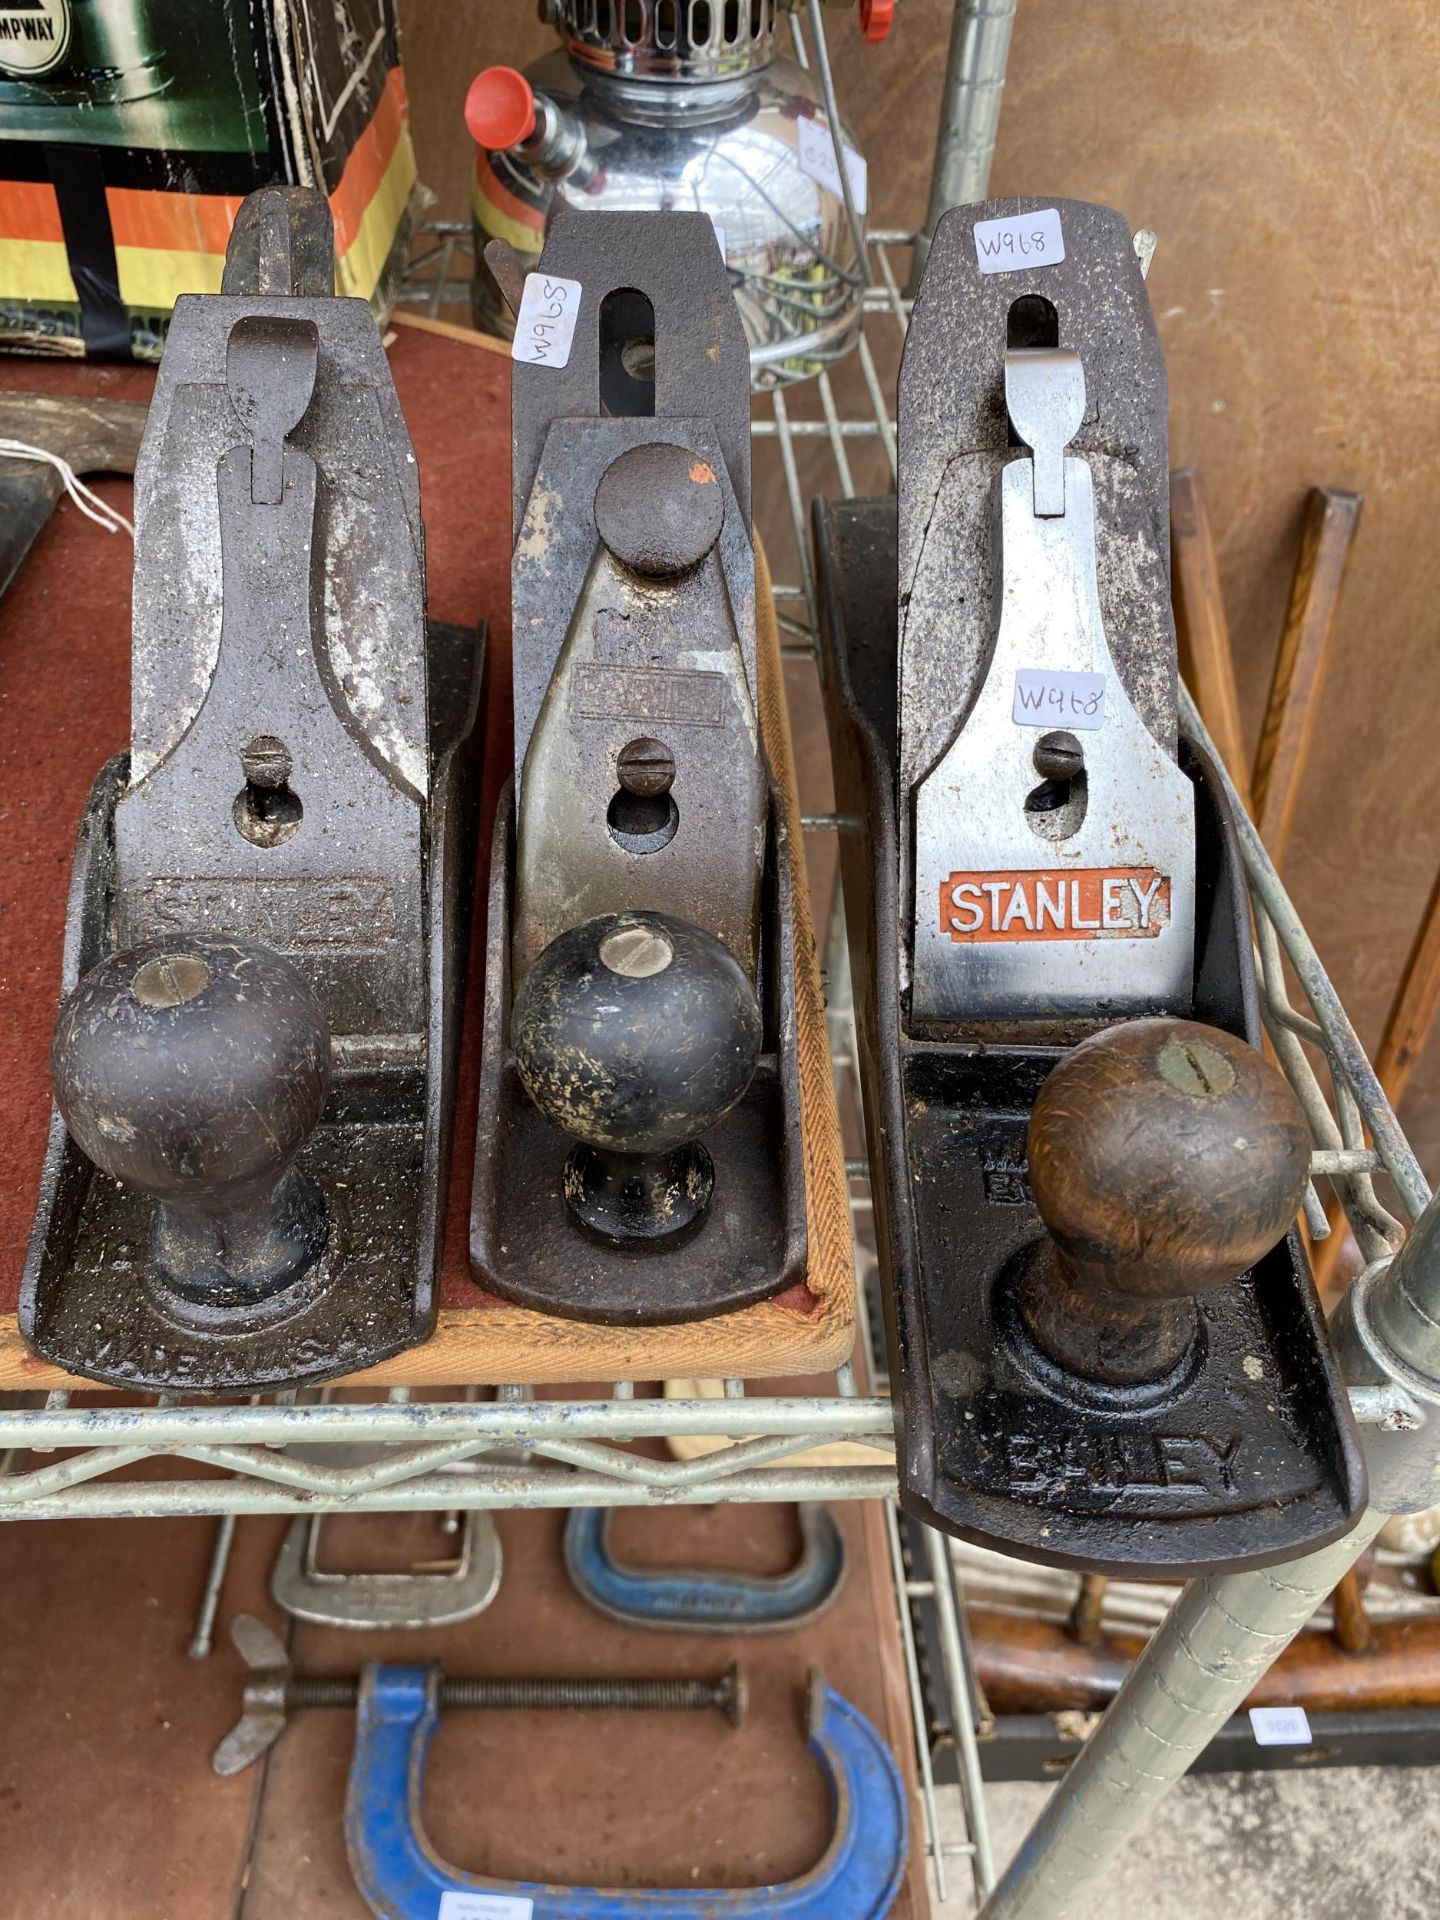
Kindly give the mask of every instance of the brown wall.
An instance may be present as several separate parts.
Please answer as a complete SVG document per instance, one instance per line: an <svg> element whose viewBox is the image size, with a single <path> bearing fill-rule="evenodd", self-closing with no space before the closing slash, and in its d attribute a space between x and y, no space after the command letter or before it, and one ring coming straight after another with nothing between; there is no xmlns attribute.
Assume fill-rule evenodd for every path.
<svg viewBox="0 0 1440 1920"><path fill-rule="evenodd" d="M1150 285L1170 363L1174 462L1204 469L1252 746L1277 643L1305 489L1316 482L1356 488L1366 499L1285 876L1367 1044L1373 1047L1440 857L1440 660L1440 526L1432 470L1440 443L1440 13L1428 0L1204 0L1020 0L993 190L1070 195L1110 203L1161 237ZM912 224L921 216L943 73L950 0L899 0L897 26L885 46L864 48L849 12L832 11L830 33L842 103L871 165L875 217L883 224ZM488 60L523 63L554 43L523 0L401 0L420 170L450 214L463 212L470 153L459 112L471 73ZM1404 1114L1432 1171L1440 1162L1440 1041L1416 1072Z"/></svg>

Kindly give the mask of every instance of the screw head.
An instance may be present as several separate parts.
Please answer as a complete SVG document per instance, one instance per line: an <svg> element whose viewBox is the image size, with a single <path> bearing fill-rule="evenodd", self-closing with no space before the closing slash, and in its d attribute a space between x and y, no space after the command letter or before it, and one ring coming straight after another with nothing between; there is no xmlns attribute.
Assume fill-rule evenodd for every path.
<svg viewBox="0 0 1440 1920"><path fill-rule="evenodd" d="M748 1713L749 1695L748 1678L741 1664L737 1661L730 1666L717 1684L717 1697L732 1728L739 1730L744 1724Z"/></svg>
<svg viewBox="0 0 1440 1920"><path fill-rule="evenodd" d="M206 961L197 955L182 953L168 954L146 961L135 972L130 982L130 992L141 1005L154 1010L178 1007L193 999L210 984L211 970Z"/></svg>
<svg viewBox="0 0 1440 1920"><path fill-rule="evenodd" d="M288 784L293 768L292 756L284 743L274 736L263 735L252 738L241 752L242 769L247 782L262 789L275 790Z"/></svg>
<svg viewBox="0 0 1440 1920"><path fill-rule="evenodd" d="M1235 1067L1227 1056L1206 1040L1187 1033L1184 1037L1171 1040L1161 1049L1157 1063L1162 1077L1173 1089L1197 1099L1212 1099L1225 1095L1234 1087L1237 1075Z"/></svg>
<svg viewBox="0 0 1440 1920"><path fill-rule="evenodd" d="M598 950L600 961L610 972L627 979L645 979L661 973L670 965L674 955L673 945L661 928L636 925L622 927L606 936L600 943Z"/></svg>
<svg viewBox="0 0 1440 1920"><path fill-rule="evenodd" d="M1084 759L1083 748L1074 734L1068 731L1061 730L1045 733L1035 744L1032 755L1032 762L1036 772L1044 779L1057 780L1074 780L1084 771Z"/></svg>
<svg viewBox="0 0 1440 1920"><path fill-rule="evenodd" d="M675 762L672 754L665 744L648 736L630 741L621 750L617 759L617 774L621 787L631 795L648 798L662 796L670 791L675 777Z"/></svg>

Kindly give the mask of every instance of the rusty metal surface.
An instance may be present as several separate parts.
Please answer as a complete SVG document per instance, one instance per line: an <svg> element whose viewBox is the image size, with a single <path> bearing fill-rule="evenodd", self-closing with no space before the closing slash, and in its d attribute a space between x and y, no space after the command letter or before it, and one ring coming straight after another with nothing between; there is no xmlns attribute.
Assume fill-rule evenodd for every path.
<svg viewBox="0 0 1440 1920"><path fill-rule="evenodd" d="M722 460L721 437L711 422L600 418L556 421L550 432L515 554L513 598L518 819L514 944L517 976L566 926L604 912L643 907L693 921L723 938L753 978L757 963L759 886L766 831L766 798L755 699L753 551L737 493ZM685 462L714 474L702 491L724 496L725 519L713 551L680 577L662 580L639 575L612 558L596 530L596 496L607 474L653 443L676 444L683 433ZM673 838L651 851L636 852L615 837L609 819L622 751L638 737L661 739L675 760L671 797L679 817Z"/></svg>
<svg viewBox="0 0 1440 1920"><path fill-rule="evenodd" d="M749 390L749 362L744 333L708 215L679 211L666 214L667 245L647 250L637 278L636 235L643 247L649 213L575 213L558 211L548 227L542 263L547 273L580 281L584 289L568 364L563 368L515 365L512 443L513 533L517 541L552 422L598 416L601 409L601 313L607 294L635 287L649 299L655 316L654 416L661 421L712 420L744 521L751 521ZM699 354L673 352L672 347L698 334Z"/></svg>
<svg viewBox="0 0 1440 1920"><path fill-rule="evenodd" d="M324 1251L294 1286L264 1303L233 1303L224 1287L183 1314L164 1283L163 1235L152 1243L148 1197L96 1170L54 1117L21 1294L21 1328L38 1350L74 1371L128 1385L230 1391L346 1373L422 1338L432 1323L451 1117L476 794L472 753L484 651L475 632L427 626L416 464L369 307L320 290L319 254L331 246L328 210L317 196L267 190L245 204L224 294L182 300L173 321L138 466L132 752L103 771L82 825L69 906L63 985L67 991L103 955L177 933L259 943L298 968L329 1024L334 1082L319 1126L298 1150L297 1177L319 1189L328 1226Z"/></svg>
<svg viewBox="0 0 1440 1920"><path fill-rule="evenodd" d="M748 360L742 327L710 223L698 214L558 214L548 236L539 276L574 283L574 336L564 365L515 363L513 384L515 781L497 824L491 879L485 1029L471 1232L471 1266L483 1286L523 1305L581 1319L645 1326L701 1318L766 1298L802 1276L807 1242L795 1035L792 872L781 807L759 735L755 561L751 530ZM727 1033L712 1031L714 1009L689 978L707 949L714 968L727 950L735 971ZM652 944L659 966L630 981L604 954L618 917ZM569 1047L559 1072L541 1071L576 994L587 1002L582 1074ZM701 1063L724 1057L724 1104L707 1097ZM557 972L563 942L590 957ZM635 1045L640 1001L657 1029Z"/></svg>
<svg viewBox="0 0 1440 1920"><path fill-rule="evenodd" d="M512 586L517 813L513 955L517 984L540 951L569 926L607 912L643 907L693 921L725 941L753 979L757 971L759 890L767 828L764 766L758 735L750 500L748 363L737 313L709 223L702 216L561 215L547 239L542 272L580 282L575 334L565 367L514 365L515 526ZM621 753L638 738L658 738L675 763L664 837L636 839L618 832L612 816ZM624 390L606 397L607 369L625 371Z"/></svg>
<svg viewBox="0 0 1440 1920"><path fill-rule="evenodd" d="M463 978L476 802L475 726L481 684L475 634L437 626L431 640L436 776L430 808L433 921L429 934L428 1070L371 1071L338 1063L327 1112L296 1158L327 1197L329 1241L305 1295L285 1318L237 1313L220 1339L167 1317L140 1283L151 1209L147 1198L98 1172L72 1142L57 1111L53 1116L21 1292L21 1326L33 1346L73 1371L125 1385L221 1392L332 1377L412 1344L433 1325L459 1034L459 1007L453 982ZM69 989L111 946L112 811L127 774L123 755L102 769L82 822L72 880L61 991Z"/></svg>
<svg viewBox="0 0 1440 1920"><path fill-rule="evenodd" d="M118 802L116 826L116 934L122 945L187 926L248 935L304 960L337 1036L409 1036L416 1051L424 1021L422 841L430 780L418 471L369 307L359 300L252 292L184 299L172 320L137 469L130 791ZM257 735L282 740L295 766L291 787L305 827L280 841L250 838L241 815L256 809L242 756ZM280 278L280 261L255 273L260 287Z"/></svg>
<svg viewBox="0 0 1440 1920"><path fill-rule="evenodd" d="M227 246L221 293L228 296L275 295L325 299L334 292L334 249L332 224L326 207L309 187L275 186L247 198L237 214Z"/></svg>
<svg viewBox="0 0 1440 1920"><path fill-rule="evenodd" d="M317 465L320 480L313 538L317 652L337 684L352 734L377 763L418 794L427 789L423 640L423 546L418 470L368 303L332 296L302 298L253 294L185 296L177 304L156 384L137 471L132 713L133 778L141 781L187 733L206 695L219 657L222 607L221 508L214 475L222 456L243 437L226 390L226 346L231 325L242 316L309 319L324 330L314 394L290 435L289 447Z"/></svg>

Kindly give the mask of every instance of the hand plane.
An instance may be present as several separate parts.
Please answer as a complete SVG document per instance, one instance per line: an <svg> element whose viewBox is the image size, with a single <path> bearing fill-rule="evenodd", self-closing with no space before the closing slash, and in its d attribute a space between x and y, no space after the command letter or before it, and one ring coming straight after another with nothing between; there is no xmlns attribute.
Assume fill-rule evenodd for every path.
<svg viewBox="0 0 1440 1920"><path fill-rule="evenodd" d="M558 213L533 283L569 289L575 332L565 360L514 363L513 583L515 779L498 821L491 868L485 1024L471 1235L472 1270L484 1288L524 1305L575 1319L644 1326L704 1317L769 1297L803 1274L807 1242L798 1112L791 861L781 810L759 729L750 487L748 363L743 330L708 221L694 214L584 214ZM496 276L517 291L519 264L501 256Z"/></svg>
<svg viewBox="0 0 1440 1920"><path fill-rule="evenodd" d="M1342 1533L1364 1500L1363 1469L1294 1222L1308 1176L1310 1136L1290 1087L1263 1055L1246 891L1227 803L1214 769L1178 728L1175 636L1170 610L1165 363L1126 222L1095 205L1009 201L947 213L928 257L900 372L898 500L816 505L827 709L839 804L862 828L842 837L842 865L905 1502L930 1524L1044 1562L1185 1576L1203 1567L1274 1560Z"/></svg>
<svg viewBox="0 0 1440 1920"><path fill-rule="evenodd" d="M73 1372L127 1386L223 1393L325 1378L371 1364L431 1330L448 1155L475 793L472 747L484 652L475 633L426 627L418 468L368 304L335 296L332 219L322 194L275 187L250 195L235 218L220 292L177 303L137 465L131 748L100 771L81 825L70 893L60 1014L51 1051L56 1103L23 1282L21 1328L36 1349Z"/></svg>

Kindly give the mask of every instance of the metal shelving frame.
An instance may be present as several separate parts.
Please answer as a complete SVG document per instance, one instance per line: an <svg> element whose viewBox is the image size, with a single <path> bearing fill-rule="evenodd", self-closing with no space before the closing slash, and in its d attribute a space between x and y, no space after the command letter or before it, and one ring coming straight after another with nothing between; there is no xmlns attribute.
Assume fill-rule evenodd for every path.
<svg viewBox="0 0 1440 1920"><path fill-rule="evenodd" d="M403 1387L365 1404L292 1391L229 1404L187 1404L169 1394L136 1406L68 1392L0 1396L0 1520L207 1515L222 1519L195 1644L205 1650L235 1516L249 1514L712 1504L717 1501L884 1500L914 1721L926 1844L937 1903L970 1907L971 1886L953 1886L946 1860L967 1858L976 1906L989 1896L995 1877L982 1793L971 1684L952 1568L943 1537L923 1529L928 1565L906 1566L896 1514L892 1410L884 1395L860 1392L854 1367L843 1366L829 1389L801 1397L772 1397L729 1379L715 1399L639 1399L632 1381L615 1381L607 1398L583 1402L524 1387L498 1387L494 1399L417 1400ZM1312 1172L1338 1192L1367 1262L1388 1257L1429 1198L1426 1182L1298 915L1231 788L1254 913L1266 1026L1315 1132ZM906 292L927 236L879 229L862 251L864 329L852 366L755 397L756 452L778 459L794 576L774 585L786 660L815 663L818 614L805 511L810 495L854 496L860 458L894 485L897 433L874 348L896 355L913 304ZM1015 0L959 0L936 175L982 194ZM912 1609L933 1605L953 1726L967 1839L945 1841L931 1763ZM416 263L430 276L411 282L401 299L435 313L468 297L469 224L435 221ZM858 1113L858 1075L838 883L824 941L833 1059L851 1115ZM797 56L813 54L828 100L834 98L817 0L805 0L810 38L790 16ZM795 1457L840 1440L874 1451L874 1464L816 1465ZM858 1243L868 1235L868 1168L860 1157L847 1162ZM697 1457L660 1459L628 1450L632 1442L689 1439L715 1444ZM857 824L820 809L802 816L812 835L852 830ZM380 1459L322 1464L315 1449L385 1448ZM846 412L836 391L838 380L863 389L870 411ZM1312 1236L1325 1234L1325 1212L1311 1184L1305 1207ZM202 1474L155 1476L156 1460L184 1461ZM1190 732L1208 738L1184 689L1181 710ZM801 464L826 459L825 477L802 484ZM1356 1392L1357 1414L1375 1420L1385 1409ZM1388 1174L1397 1211L1382 1203L1374 1183ZM861 1284L861 1352L869 1351Z"/></svg>

